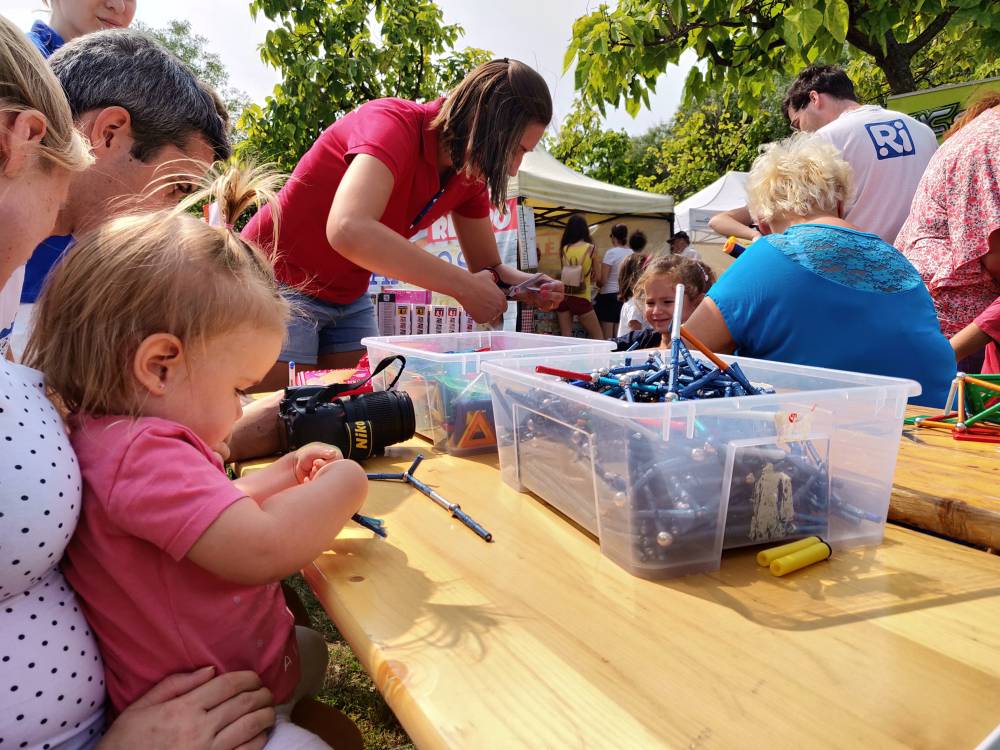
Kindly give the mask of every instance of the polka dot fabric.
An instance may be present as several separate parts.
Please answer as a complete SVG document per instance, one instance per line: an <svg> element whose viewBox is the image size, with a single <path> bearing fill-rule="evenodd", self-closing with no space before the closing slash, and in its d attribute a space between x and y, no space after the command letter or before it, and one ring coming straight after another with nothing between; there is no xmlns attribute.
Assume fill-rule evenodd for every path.
<svg viewBox="0 0 1000 750"><path fill-rule="evenodd" d="M74 595L57 567L75 527L80 510L81 489L79 468L58 413L46 397L40 373L5 361L0 362L0 748L82 748L95 744L103 726L105 693L103 667L95 641Z"/></svg>

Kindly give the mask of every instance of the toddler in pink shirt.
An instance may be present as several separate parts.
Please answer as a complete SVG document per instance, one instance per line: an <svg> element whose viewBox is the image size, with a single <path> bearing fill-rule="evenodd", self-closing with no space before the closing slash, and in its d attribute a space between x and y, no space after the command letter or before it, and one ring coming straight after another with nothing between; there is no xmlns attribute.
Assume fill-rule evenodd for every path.
<svg viewBox="0 0 1000 750"><path fill-rule="evenodd" d="M326 748L325 742L287 721L293 702L321 686L326 654L320 635L295 627L278 582L323 553L365 498L368 484L361 468L327 444L312 443L241 479L231 482L213 448L225 441L242 412L241 395L262 379L278 358L289 310L266 258L229 228L209 226L180 209L116 219L82 238L53 272L38 306L35 331L25 355L68 410L83 482L83 506L78 528L66 551L65 574L79 595L104 657L110 700L120 712L167 675L213 665L219 673L253 669L273 694L279 716L267 748ZM259 195L261 174L234 168L220 176L211 189L226 216L234 218ZM299 657L302 643L320 656L306 661ZM319 677L319 685L305 685L303 671Z"/></svg>

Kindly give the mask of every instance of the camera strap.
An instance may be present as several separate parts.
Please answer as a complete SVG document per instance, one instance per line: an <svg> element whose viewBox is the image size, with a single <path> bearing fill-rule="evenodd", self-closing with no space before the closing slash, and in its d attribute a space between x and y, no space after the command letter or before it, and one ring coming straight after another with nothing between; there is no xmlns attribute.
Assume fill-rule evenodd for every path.
<svg viewBox="0 0 1000 750"><path fill-rule="evenodd" d="M304 408L307 413L315 412L319 405L337 398L342 393L362 387L387 368L396 360L400 361L399 370L385 390L390 390L395 386L405 367L406 361L404 356L396 355L382 359L367 378L360 382L348 383L337 383L331 384L317 392L306 401Z"/></svg>

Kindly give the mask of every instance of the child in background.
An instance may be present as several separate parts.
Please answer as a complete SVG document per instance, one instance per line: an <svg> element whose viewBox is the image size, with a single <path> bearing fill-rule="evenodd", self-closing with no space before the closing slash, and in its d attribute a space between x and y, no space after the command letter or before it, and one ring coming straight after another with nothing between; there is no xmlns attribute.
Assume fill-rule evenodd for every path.
<svg viewBox="0 0 1000 750"><path fill-rule="evenodd" d="M67 408L84 487L81 521L67 550L64 573L78 593L104 656L109 698L121 712L167 674L213 665L219 673L254 669L273 694L279 718L266 747L327 748L319 738L287 721L295 701L321 688L327 653L321 635L295 626L278 583L323 552L366 497L366 474L331 446L312 443L239 480L230 482L212 448L224 441L242 412L241 395L268 373L280 350L289 311L267 259L230 228L209 226L185 212L193 198L176 209L115 219L82 238L51 275L40 301L36 327L25 355ZM272 179L263 173L230 168L208 190L229 223L254 201L273 200Z"/></svg>
<svg viewBox="0 0 1000 750"><path fill-rule="evenodd" d="M953 336L950 340L957 362L961 363L963 359L978 353L985 347L985 356L983 365L980 371L983 374L1000 374L1000 360L997 343L1000 339L1000 298L977 316L974 321Z"/></svg>
<svg viewBox="0 0 1000 750"><path fill-rule="evenodd" d="M648 258L637 251L622 262L619 272L619 300L623 303L618 325L617 336L625 336L631 331L640 331L648 326L642 312L641 304L636 298L635 292L636 284L641 276Z"/></svg>
<svg viewBox="0 0 1000 750"><path fill-rule="evenodd" d="M644 314L650 328L631 332L616 339L616 350L621 351L629 348L638 341L638 349L669 346L675 300L676 284L683 284L685 289L682 323L688 318L704 298L706 293L715 281L714 273L706 264L676 255L657 257L649 262L635 286L636 295L643 305Z"/></svg>

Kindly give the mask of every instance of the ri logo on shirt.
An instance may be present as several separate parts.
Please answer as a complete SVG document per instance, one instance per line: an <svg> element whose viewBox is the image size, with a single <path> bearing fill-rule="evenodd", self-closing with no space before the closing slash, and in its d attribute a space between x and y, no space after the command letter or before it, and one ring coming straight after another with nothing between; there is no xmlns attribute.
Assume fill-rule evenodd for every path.
<svg viewBox="0 0 1000 750"><path fill-rule="evenodd" d="M914 155L916 151L913 141L905 123L901 120L895 120L886 122L866 123L865 127L874 145L878 160Z"/></svg>

